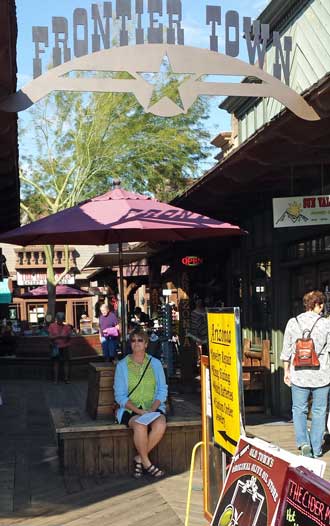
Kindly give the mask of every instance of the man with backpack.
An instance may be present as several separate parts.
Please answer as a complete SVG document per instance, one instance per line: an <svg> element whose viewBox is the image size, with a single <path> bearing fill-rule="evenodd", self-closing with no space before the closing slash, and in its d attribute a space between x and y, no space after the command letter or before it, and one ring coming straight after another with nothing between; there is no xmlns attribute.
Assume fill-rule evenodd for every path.
<svg viewBox="0 0 330 526"><path fill-rule="evenodd" d="M322 445L325 426L330 380L330 320L322 317L322 313L325 301L325 295L319 291L312 291L305 294L303 298L305 312L289 320L285 330L281 358L284 363L284 383L291 387L292 397L292 410L297 446L303 456L318 458L322 456ZM312 418L310 430L307 429L308 403L311 395L312 403L311 410Z"/></svg>

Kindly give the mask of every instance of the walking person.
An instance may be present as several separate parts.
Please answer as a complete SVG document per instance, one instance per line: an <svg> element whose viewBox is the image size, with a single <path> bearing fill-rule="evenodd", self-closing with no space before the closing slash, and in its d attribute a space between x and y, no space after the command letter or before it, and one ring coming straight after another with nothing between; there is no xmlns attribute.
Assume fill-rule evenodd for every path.
<svg viewBox="0 0 330 526"><path fill-rule="evenodd" d="M60 362L63 361L64 375L64 379L65 383L69 383L70 361L70 352L71 326L64 324L65 315L62 311L55 314L55 321L49 325L48 332L51 343L51 357L53 364L53 380L56 385L59 380L59 376Z"/></svg>
<svg viewBox="0 0 330 526"><path fill-rule="evenodd" d="M305 294L303 298L305 312L296 317L291 318L288 322L285 331L281 358L284 364L284 383L291 387L293 420L296 437L296 444L302 455L317 458L322 456L322 446L328 401L330 378L330 321L321 316L325 301L325 295L319 291L313 291ZM304 330L311 331L309 337L313 339L316 353L319 361L319 368L306 367L299 368L293 364L295 356L296 340L302 338ZM311 410L312 418L310 431L307 427L308 403L310 396L312 396L312 403Z"/></svg>
<svg viewBox="0 0 330 526"><path fill-rule="evenodd" d="M159 443L163 436L166 428L165 405L168 390L162 365L160 361L146 353L148 342L148 335L141 327L137 327L130 334L132 353L128 355L117 364L115 374L114 385L115 399L119 405L117 416L119 423L124 424L133 430L133 439L137 454L134 459L134 471L133 476L138 479L142 477L144 473L156 479L164 476L165 472L150 461L149 452ZM148 426L136 421L140 416L150 412L161 413Z"/></svg>
<svg viewBox="0 0 330 526"><path fill-rule="evenodd" d="M99 327L99 332L103 355L106 362L113 362L117 355L118 342L119 332L119 328L118 319L115 313L112 305L109 306L103 303L100 308Z"/></svg>

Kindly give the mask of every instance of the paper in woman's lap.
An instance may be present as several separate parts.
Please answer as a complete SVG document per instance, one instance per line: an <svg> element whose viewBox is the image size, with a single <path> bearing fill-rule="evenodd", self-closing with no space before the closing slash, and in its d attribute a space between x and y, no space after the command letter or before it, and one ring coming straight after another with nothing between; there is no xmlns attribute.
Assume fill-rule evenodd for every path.
<svg viewBox="0 0 330 526"><path fill-rule="evenodd" d="M144 425L148 425L162 415L158 412L149 412L142 415L138 418L136 419L136 423L137 422Z"/></svg>

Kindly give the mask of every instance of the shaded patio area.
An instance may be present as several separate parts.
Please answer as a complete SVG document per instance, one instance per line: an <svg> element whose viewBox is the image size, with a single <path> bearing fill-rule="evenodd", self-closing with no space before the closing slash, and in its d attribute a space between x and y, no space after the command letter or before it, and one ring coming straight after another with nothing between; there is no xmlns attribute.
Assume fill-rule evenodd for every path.
<svg viewBox="0 0 330 526"><path fill-rule="evenodd" d="M147 480L137 481L126 475L96 476L85 477L63 474L59 462L56 436L51 417L52 410L76 407L79 412L84 410L87 392L87 381L75 381L69 385L63 384L56 385L43 380L1 380L1 388L4 404L0 408L0 526L19 524L26 526L66 525L78 520L81 526L98 520L101 515L103 525L113 524L114 520L118 525L140 524L149 525L157 523L172 526L181 526L184 521L189 472L167 478L153 483ZM204 524L202 514L202 485L198 469L194 489L191 526ZM197 415L199 410L195 400L187 401L187 407ZM127 505L128 501L138 503L140 511L133 505ZM178 407L183 404L179 398Z"/></svg>

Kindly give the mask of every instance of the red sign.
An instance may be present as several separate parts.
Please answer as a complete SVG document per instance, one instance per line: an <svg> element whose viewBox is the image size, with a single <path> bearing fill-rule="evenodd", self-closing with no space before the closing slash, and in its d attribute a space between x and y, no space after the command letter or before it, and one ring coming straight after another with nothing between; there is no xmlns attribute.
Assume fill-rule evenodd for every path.
<svg viewBox="0 0 330 526"><path fill-rule="evenodd" d="M283 492L280 501L280 506L276 521L276 526L294 526L295 524L303 526L328 526L330 523L330 484L304 467L290 468L288 469Z"/></svg>
<svg viewBox="0 0 330 526"><path fill-rule="evenodd" d="M236 453L232 460L221 496L212 521L211 526L263 526L271 525L280 500L280 495L289 463L255 444L254 440L244 437L239 440Z"/></svg>
<svg viewBox="0 0 330 526"><path fill-rule="evenodd" d="M195 267L200 265L203 263L203 259L201 257L195 256L186 256L181 259L182 264L186 266Z"/></svg>

